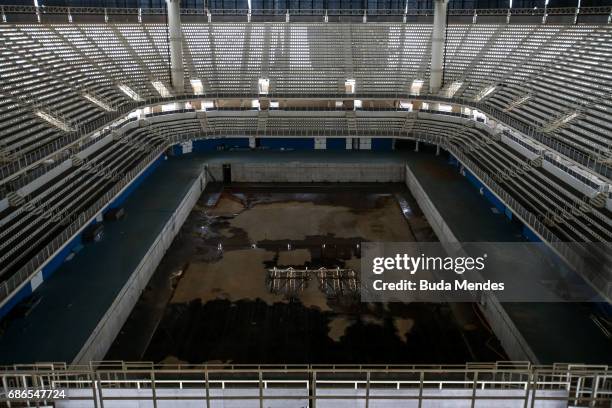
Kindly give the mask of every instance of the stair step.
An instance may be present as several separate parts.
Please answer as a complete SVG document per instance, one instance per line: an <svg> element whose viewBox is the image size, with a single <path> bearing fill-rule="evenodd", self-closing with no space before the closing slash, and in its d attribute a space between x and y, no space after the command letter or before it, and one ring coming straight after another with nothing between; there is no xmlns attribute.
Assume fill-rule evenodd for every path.
<svg viewBox="0 0 612 408"><path fill-rule="evenodd" d="M85 161L81 158L77 156L73 156L71 162L72 160L72 165L76 167L81 166L84 162Z"/></svg>
<svg viewBox="0 0 612 408"><path fill-rule="evenodd" d="M590 198L589 201L590 204L598 208L602 208L606 205L607 197L606 193L600 192L595 196Z"/></svg>
<svg viewBox="0 0 612 408"><path fill-rule="evenodd" d="M542 157L536 157L538 158L531 159L529 162L531 166L538 168L542 166L543 162Z"/></svg>
<svg viewBox="0 0 612 408"><path fill-rule="evenodd" d="M14 207L18 207L24 204L25 202L25 198L14 192L9 192L6 197L10 206Z"/></svg>

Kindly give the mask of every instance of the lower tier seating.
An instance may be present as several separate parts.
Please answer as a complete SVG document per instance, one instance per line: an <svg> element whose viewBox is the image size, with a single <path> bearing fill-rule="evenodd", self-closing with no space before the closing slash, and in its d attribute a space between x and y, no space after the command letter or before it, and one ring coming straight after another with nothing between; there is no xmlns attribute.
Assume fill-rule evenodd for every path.
<svg viewBox="0 0 612 408"><path fill-rule="evenodd" d="M82 159L75 156L70 166L25 196L21 205L5 208L0 214L0 275L4 280L23 267L29 260L42 251L68 228L83 219L82 215L92 208L100 205L99 200L115 187L126 184L133 171L147 165L152 156L160 153L166 146L165 140L158 136L152 135L141 129L135 129L115 140L111 140L93 153Z"/></svg>

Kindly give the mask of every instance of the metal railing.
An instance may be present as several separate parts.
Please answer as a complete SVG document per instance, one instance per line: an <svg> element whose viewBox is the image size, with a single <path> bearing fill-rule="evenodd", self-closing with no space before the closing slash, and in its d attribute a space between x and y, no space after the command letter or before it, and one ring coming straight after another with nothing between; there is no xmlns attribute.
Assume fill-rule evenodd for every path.
<svg viewBox="0 0 612 408"><path fill-rule="evenodd" d="M494 107L483 102L476 102L470 99L462 98L447 98L429 95L412 95L408 93L383 94L369 93L361 93L350 96L356 99L406 99L439 102L461 105L479 110L491 117L550 148L561 155L566 157L602 176L612 179L612 165L602 160L601 157L606 151L594 152L589 154L575 148L556 138L551 137L539 131L537 127L521 121ZM167 98L153 98L146 101L143 106L172 102L211 98L217 99L230 98L257 98L257 95L247 94L210 94L208 95L179 95ZM279 95L269 94L270 98L341 98L347 95L335 94L288 94L284 93ZM447 113L435 111L441 113L453 116L464 116L458 113ZM252 108L244 108L244 110L252 110ZM326 110L318 108L313 110ZM374 128L371 132L377 132ZM299 109L304 111L309 109ZM393 109L384 109L391 111Z"/></svg>
<svg viewBox="0 0 612 408"><path fill-rule="evenodd" d="M608 178L612 178L612 165L602 160L601 157L606 151L587 153L577 149L558 139L551 137L540 131L537 126L522 121L484 102L477 102L472 99L462 98L448 98L431 95L416 95L405 92L389 93L367 93L363 92L349 95L336 93L329 94L315 93L277 93L271 92L266 96L270 99L287 99L291 98L302 99L339 99L402 99L428 101L456 104L479 110L493 118L515 129L525 135L551 148L560 154L593 171ZM260 95L249 93L208 93L201 95L186 94L173 96L168 98L150 98L142 106L172 102L176 102L203 99L226 99L243 98L258 99Z"/></svg>
<svg viewBox="0 0 612 408"><path fill-rule="evenodd" d="M9 397L16 390L22 391L48 389L61 390L72 401L98 408L106 405L139 401L154 404L171 400L178 404L183 401L202 401L202 406L210 407L221 401L241 402L244 406L263 407L265 401L283 402L288 407L323 404L343 401L368 406L376 401L412 402L418 405L457 401L480 406L486 401L498 400L515 407L539 407L556 402L574 406L604 407L612 401L612 373L608 366L563 365L535 366L525 362L505 362L456 365L162 365L147 363L104 362L83 366L68 366L61 364L18 365L0 368L0 401L12 408L36 402L47 403L44 399L21 400Z"/></svg>
<svg viewBox="0 0 612 408"><path fill-rule="evenodd" d="M560 154L593 171L608 178L612 178L612 165L602 159L608 151L598 151L586 152L573 147L561 140L547 135L536 126L522 121L484 102L477 102L471 99L461 98L447 98L431 95L413 95L406 92L388 93L360 93L352 94L349 98L346 94L300 93L279 93L269 92L267 98L307 98L322 99L326 98L361 99L407 99L458 104L479 110L556 151ZM12 181L13 189L19 188L31 181L33 177L27 177L22 180L12 180L16 176L50 158L56 156L61 155L61 151L70 147L79 151L85 148L96 141L82 142L94 133L100 131L110 123L139 108L165 103L204 99L260 98L260 95L249 93L222 93L208 92L202 95L189 94L177 95L169 97L155 97L139 102L130 102L120 106L116 112L110 112L92 122L81 124L77 131L66 135L49 143L39 142L43 146L39 149L19 156L19 151L10 152L18 155L16 159L0 168L0 180ZM55 160L52 164L44 166L46 171L61 163L61 160Z"/></svg>
<svg viewBox="0 0 612 408"><path fill-rule="evenodd" d="M1 5L0 12L5 15L16 14L55 14L76 15L80 14L101 15L166 15L166 8L148 8L86 7L51 6L40 7L21 5ZM581 7L578 11L576 7L530 8L467 9L449 8L448 13L452 16L461 16L486 15L499 16L516 15L520 16L567 15L583 14L596 15L609 15L612 10L611 6L599 6L595 7ZM433 9L406 9L402 8L388 9L353 8L347 9L326 9L322 8L312 9L295 8L283 9L264 9L256 8L251 10L251 14L268 15L283 15L287 13L297 15L361 15L365 13L369 15L388 15L433 16ZM181 14L188 15L247 15L249 11L247 7L230 9L226 8L205 8L181 8Z"/></svg>

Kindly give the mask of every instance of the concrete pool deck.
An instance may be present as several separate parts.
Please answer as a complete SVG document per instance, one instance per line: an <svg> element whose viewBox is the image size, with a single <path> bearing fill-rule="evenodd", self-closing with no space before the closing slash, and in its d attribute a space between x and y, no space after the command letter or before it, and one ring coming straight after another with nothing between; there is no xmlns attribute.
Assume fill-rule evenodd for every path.
<svg viewBox="0 0 612 408"><path fill-rule="evenodd" d="M503 306L521 334L542 363L550 364L557 362L579 362L587 364L612 364L612 339L606 337L591 319L593 307L587 304L569 303L504 303ZM449 165L444 158L426 154L407 153L406 160L409 166L436 207L460 242L511 242L523 240L520 228L508 220L503 214L493 210L494 206L477 192L478 190L459 174L456 167Z"/></svg>

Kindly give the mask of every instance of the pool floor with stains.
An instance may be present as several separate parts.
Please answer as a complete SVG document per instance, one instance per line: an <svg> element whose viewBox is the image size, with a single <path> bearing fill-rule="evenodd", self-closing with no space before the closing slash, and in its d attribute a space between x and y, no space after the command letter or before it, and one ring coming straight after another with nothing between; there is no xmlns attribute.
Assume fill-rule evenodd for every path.
<svg viewBox="0 0 612 408"><path fill-rule="evenodd" d="M173 363L326 363L464 363L468 361L494 361L506 358L497 340L471 304L397 303L362 303L352 282L312 279L297 281L271 279L268 272L272 268L344 268L360 272L360 243L367 241L391 242L436 241L435 235L404 184L255 184L209 185L192 211L105 359L140 360Z"/></svg>

